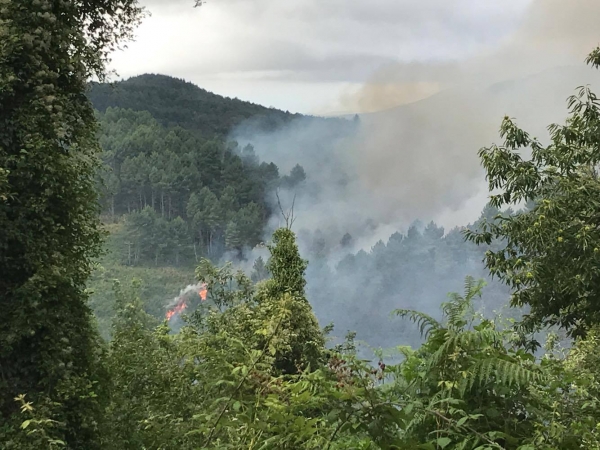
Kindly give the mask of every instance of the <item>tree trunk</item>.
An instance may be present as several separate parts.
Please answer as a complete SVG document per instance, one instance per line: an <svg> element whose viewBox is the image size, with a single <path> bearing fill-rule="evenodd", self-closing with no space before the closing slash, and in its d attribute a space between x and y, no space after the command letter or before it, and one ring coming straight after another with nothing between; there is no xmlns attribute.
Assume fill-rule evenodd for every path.
<svg viewBox="0 0 600 450"><path fill-rule="evenodd" d="M164 219L164 212L165 214L164 206L165 208L164 199L164 193L165 192L161 191L161 214Z"/></svg>

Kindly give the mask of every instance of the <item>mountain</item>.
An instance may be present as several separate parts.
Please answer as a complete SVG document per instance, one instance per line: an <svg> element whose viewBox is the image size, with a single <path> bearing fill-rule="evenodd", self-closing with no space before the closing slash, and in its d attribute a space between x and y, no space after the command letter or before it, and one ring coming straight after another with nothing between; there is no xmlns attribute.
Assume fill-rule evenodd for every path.
<svg viewBox="0 0 600 450"><path fill-rule="evenodd" d="M206 138L224 137L236 126L251 119L254 126L264 131L271 131L292 120L303 116L299 114L294 114L240 100L222 96L212 93L184 80L164 75L152 74L145 74L111 84L105 83L90 83L88 96L95 108L103 113L110 107L114 108L131 109L135 111L148 111L162 125L168 127L179 126L201 135Z"/></svg>

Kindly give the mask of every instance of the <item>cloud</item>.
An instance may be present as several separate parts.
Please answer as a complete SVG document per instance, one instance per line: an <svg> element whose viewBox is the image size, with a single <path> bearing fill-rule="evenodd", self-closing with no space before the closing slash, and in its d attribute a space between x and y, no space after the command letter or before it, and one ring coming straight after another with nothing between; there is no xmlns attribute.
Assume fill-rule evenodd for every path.
<svg viewBox="0 0 600 450"><path fill-rule="evenodd" d="M125 77L145 72L158 72L186 78L208 89L217 84L225 95L236 96L236 84L248 84L249 76L258 87L262 82L302 83L306 86L337 83L334 89L340 91L352 84L361 83L381 67L398 62L449 61L466 57L497 42L518 24L518 19L529 0L511 0L484 2L477 0L430 0L417 2L412 0L308 0L304 2L220 0L211 1L199 8L192 8L192 0L142 0L152 14L137 31L137 39L126 52L115 54L113 66ZM309 89L303 89L302 94L292 94L286 99L280 99L280 105L293 104L309 95ZM312 99L312 109L322 106L316 94ZM248 99L260 102L261 94Z"/></svg>

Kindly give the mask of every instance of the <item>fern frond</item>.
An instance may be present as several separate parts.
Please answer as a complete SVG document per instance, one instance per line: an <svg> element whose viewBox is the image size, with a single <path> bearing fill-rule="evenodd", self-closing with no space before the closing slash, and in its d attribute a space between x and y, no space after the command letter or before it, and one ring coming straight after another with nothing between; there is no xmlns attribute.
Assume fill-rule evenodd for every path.
<svg viewBox="0 0 600 450"><path fill-rule="evenodd" d="M484 280L475 281L474 277L468 276L465 279L464 297L456 293L448 293L449 301L442 304L443 313L449 328L457 330L463 328L467 323L467 316L474 317L473 302L474 297L481 297L482 290L486 283Z"/></svg>
<svg viewBox="0 0 600 450"><path fill-rule="evenodd" d="M430 316L424 313L412 310L399 309L393 311L392 314L398 316L402 318L408 318L414 323L418 325L421 336L426 337L434 330L441 328L441 324L437 320Z"/></svg>
<svg viewBox="0 0 600 450"><path fill-rule="evenodd" d="M464 298L470 301L477 297L481 297L482 291L487 283L484 279L480 279L476 281L472 276L468 276L465 278L464 293Z"/></svg>
<svg viewBox="0 0 600 450"><path fill-rule="evenodd" d="M544 378L541 373L531 370L516 362L506 359L490 358L477 362L475 366L469 371L470 375L466 381L468 389L471 389L476 382L480 385L492 382L499 385L511 387L515 385L521 386L540 381Z"/></svg>
<svg viewBox="0 0 600 450"><path fill-rule="evenodd" d="M474 347L479 348L486 346L496 346L503 342L503 334L497 330L491 329L484 329L476 331L467 331L459 333L456 338L459 346L466 349Z"/></svg>
<svg viewBox="0 0 600 450"><path fill-rule="evenodd" d="M465 277L464 288L465 298L467 298L472 291L475 283L474 277L473 277L469 275Z"/></svg>
<svg viewBox="0 0 600 450"><path fill-rule="evenodd" d="M485 330L454 333L447 331L446 336L443 342L427 360L425 364L425 369L427 372L432 371L439 367L447 358L459 348L468 352L474 348L480 348L495 346L502 342L502 334L497 331L489 329L483 329ZM468 383L458 388L463 391L471 388L473 383L467 379L462 381Z"/></svg>

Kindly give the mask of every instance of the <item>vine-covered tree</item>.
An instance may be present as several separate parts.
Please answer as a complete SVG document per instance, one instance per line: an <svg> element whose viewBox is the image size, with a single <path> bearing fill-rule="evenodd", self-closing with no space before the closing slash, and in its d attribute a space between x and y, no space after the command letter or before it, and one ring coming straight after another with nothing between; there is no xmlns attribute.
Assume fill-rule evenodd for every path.
<svg viewBox="0 0 600 450"><path fill-rule="evenodd" d="M277 229L273 236L273 243L268 246L271 256L265 266L272 278L264 282L258 295L263 303L281 302L285 295L289 296L289 305L290 315L281 326L288 332L285 350L277 352L275 365L280 372L290 374L299 372L308 367L316 367L322 357L324 339L313 311L305 295L305 288L306 282L304 275L308 264L300 256L293 231L286 229Z"/></svg>
<svg viewBox="0 0 600 450"><path fill-rule="evenodd" d="M85 95L87 82L92 74L102 78L109 51L129 36L142 13L135 0L76 0L72 1L25 0L4 2L0 6L0 168L3 175L0 181L0 307L3 313L0 329L0 436L3 448L48 448L52 441L63 442L70 448L97 449L100 406L98 400L99 348L84 290L91 267L91 258L98 254L100 242L97 201L94 179L98 164L97 128L93 110ZM15 397L21 395L55 422L49 422L50 432L30 435L29 440L18 440L14 431L20 428L21 417Z"/></svg>

